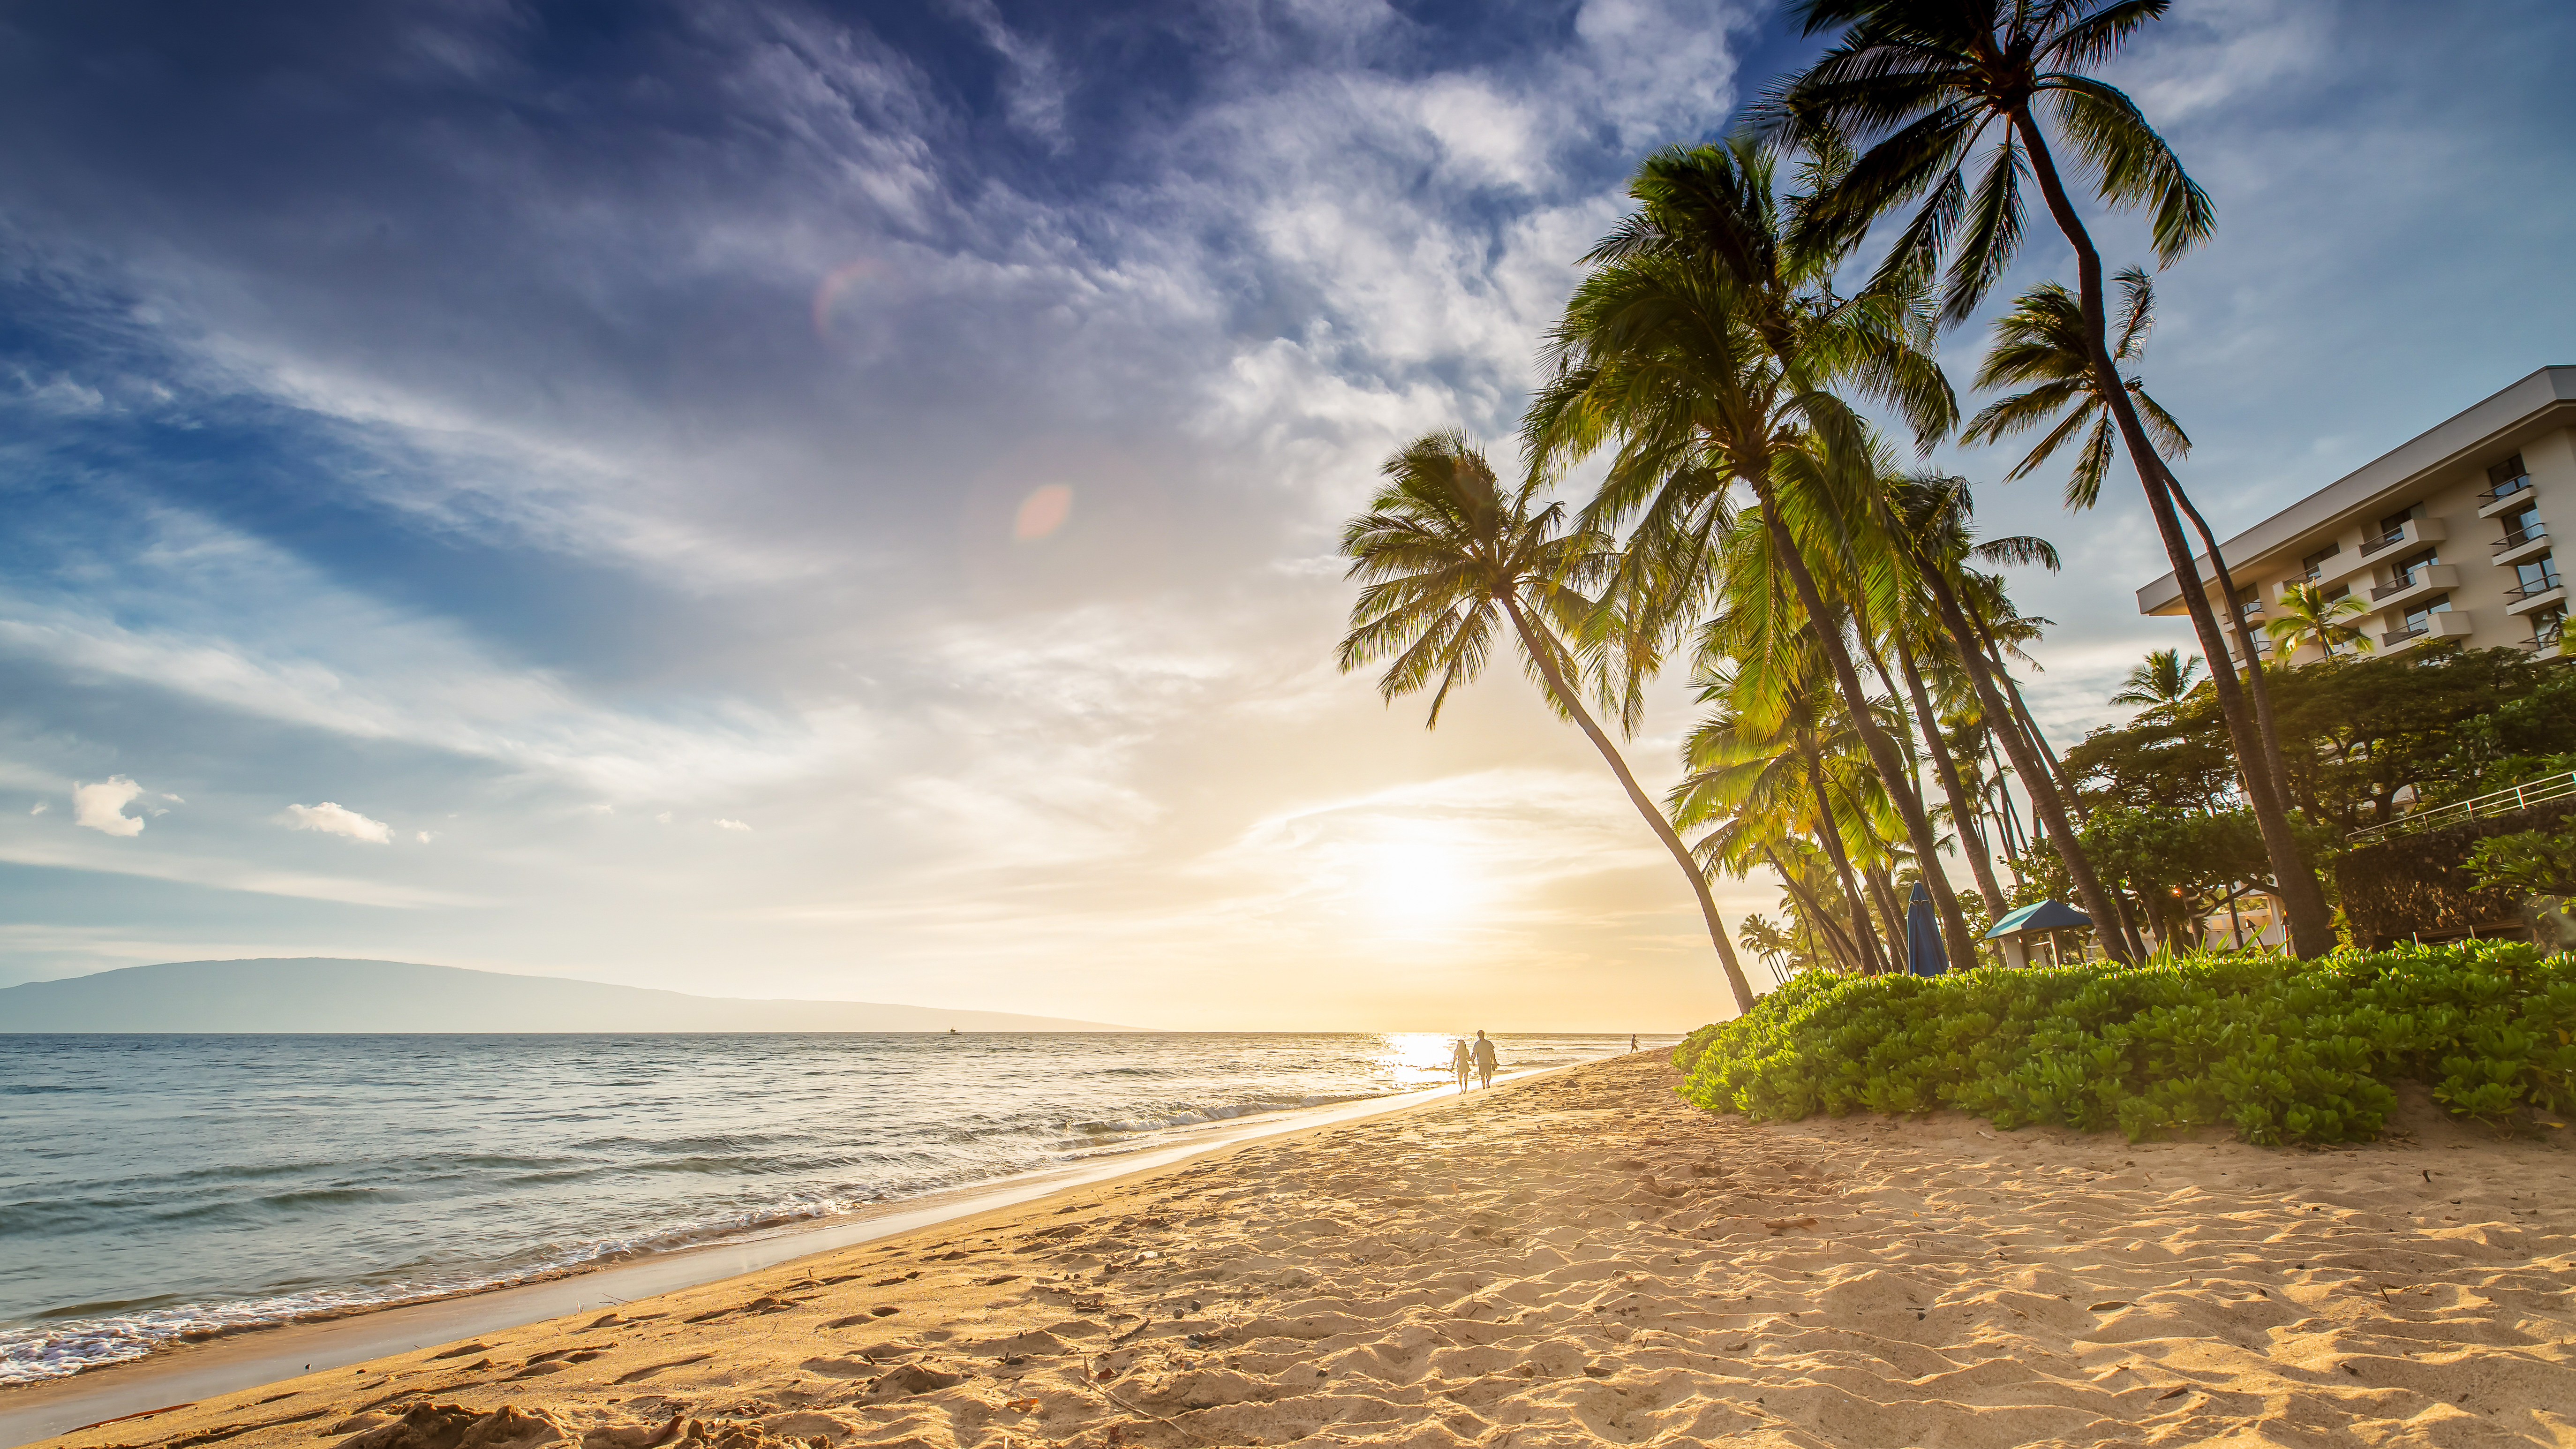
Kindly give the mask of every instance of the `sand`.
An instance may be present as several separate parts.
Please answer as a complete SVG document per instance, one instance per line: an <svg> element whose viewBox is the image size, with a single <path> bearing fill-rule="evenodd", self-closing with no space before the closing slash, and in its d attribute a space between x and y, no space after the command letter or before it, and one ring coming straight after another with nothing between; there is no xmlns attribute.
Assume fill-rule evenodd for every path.
<svg viewBox="0 0 2576 1449"><path fill-rule="evenodd" d="M582 1449L1260 1444L1909 1446L2576 1443L2576 1154L2554 1139L2502 1140L2415 1106L2412 1133L2351 1151L2281 1151L2228 1142L2141 1144L2041 1130L2002 1134L1967 1118L1756 1125L1694 1111L1671 1094L1672 1070L1650 1054L1545 1075L1465 1099L1302 1135L590 1315L542 1323L63 1436L68 1446L347 1445L352 1449Z"/></svg>

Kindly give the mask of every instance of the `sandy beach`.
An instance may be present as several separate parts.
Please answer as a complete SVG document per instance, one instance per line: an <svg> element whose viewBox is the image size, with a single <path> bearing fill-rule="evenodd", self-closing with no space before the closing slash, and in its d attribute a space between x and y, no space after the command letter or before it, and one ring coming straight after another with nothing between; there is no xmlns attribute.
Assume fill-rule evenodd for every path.
<svg viewBox="0 0 2576 1449"><path fill-rule="evenodd" d="M2576 1442L2575 1154L2552 1139L2503 1141L2417 1108L2387 1143L2326 1153L1994 1130L1964 1118L1757 1125L1698 1112L1672 1096L1670 1066L1649 1053L1533 1078L1462 1099L1306 1132L727 1280L89 1428L47 1442L86 1449L345 1444L355 1449L841 1446L1562 1445L2520 1444Z"/></svg>

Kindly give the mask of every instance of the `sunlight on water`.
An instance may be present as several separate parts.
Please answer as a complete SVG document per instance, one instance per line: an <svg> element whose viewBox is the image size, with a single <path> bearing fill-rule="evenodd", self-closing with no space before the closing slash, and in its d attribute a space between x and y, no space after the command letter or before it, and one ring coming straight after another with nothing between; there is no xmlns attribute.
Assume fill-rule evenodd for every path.
<svg viewBox="0 0 2576 1449"><path fill-rule="evenodd" d="M1451 1037L1438 1033L1251 1034L122 1037L0 1035L0 1238L0 1385L137 1356L174 1337L531 1278L557 1269L810 1223L867 1205L1171 1141L1218 1123L1447 1085ZM1563 1065L1625 1049L1626 1039L1595 1036L1499 1037L1506 1070Z"/></svg>
<svg viewBox="0 0 2576 1449"><path fill-rule="evenodd" d="M1456 1038L1442 1033L1390 1033L1383 1037L1386 1047L1379 1060L1401 1091L1448 1085L1453 1082L1451 1065Z"/></svg>

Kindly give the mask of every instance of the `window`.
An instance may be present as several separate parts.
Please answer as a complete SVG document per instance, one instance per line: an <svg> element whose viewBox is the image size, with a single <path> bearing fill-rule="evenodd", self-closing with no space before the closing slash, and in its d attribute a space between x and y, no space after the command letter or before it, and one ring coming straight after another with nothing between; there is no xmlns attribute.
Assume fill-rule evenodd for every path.
<svg viewBox="0 0 2576 1449"><path fill-rule="evenodd" d="M2329 543L2321 550L2308 554L2302 561L2302 582L2314 582L2318 577L2320 565L2340 552L2339 543Z"/></svg>
<svg viewBox="0 0 2576 1449"><path fill-rule="evenodd" d="M2324 595L2324 602L2329 604L2351 596L2351 587L2347 583L2337 586Z"/></svg>
<svg viewBox="0 0 2576 1449"><path fill-rule="evenodd" d="M2545 534L2545 526L2541 523L2537 507L2527 505L2503 516L2506 534L2499 547L2514 547Z"/></svg>
<svg viewBox="0 0 2576 1449"><path fill-rule="evenodd" d="M2447 594L2410 607L2405 617L2404 632L2411 634L2421 632L2429 626L2432 615L2450 611L2451 604Z"/></svg>
<svg viewBox="0 0 2576 1449"><path fill-rule="evenodd" d="M2551 605L2535 611L2529 616L2534 630L2533 646L2537 649L2553 648L2560 642L2565 615L2564 605Z"/></svg>
<svg viewBox="0 0 2576 1449"><path fill-rule="evenodd" d="M2384 540L2398 535L2407 521L2424 516L2424 504L2417 502L2405 510L2380 519L2378 537Z"/></svg>
<svg viewBox="0 0 2576 1449"><path fill-rule="evenodd" d="M2262 611L2263 605L2258 589L2249 587L2238 591L2236 598L2237 609L2240 616Z"/></svg>
<svg viewBox="0 0 2576 1449"><path fill-rule="evenodd" d="M2530 484L2522 457L2518 453L2486 470L2490 488L2481 496L2481 501L2490 503L2527 490Z"/></svg>
<svg viewBox="0 0 2576 1449"><path fill-rule="evenodd" d="M2437 564L2439 560L2437 550L2428 550L2423 553L2394 565L2392 582L2402 586L2408 586L2416 582L2415 574L2418 570Z"/></svg>
<svg viewBox="0 0 2576 1449"><path fill-rule="evenodd" d="M2517 593L2527 596L2558 587L2560 583L2552 555L2544 554L2537 559L2520 562L2514 566L2517 577Z"/></svg>

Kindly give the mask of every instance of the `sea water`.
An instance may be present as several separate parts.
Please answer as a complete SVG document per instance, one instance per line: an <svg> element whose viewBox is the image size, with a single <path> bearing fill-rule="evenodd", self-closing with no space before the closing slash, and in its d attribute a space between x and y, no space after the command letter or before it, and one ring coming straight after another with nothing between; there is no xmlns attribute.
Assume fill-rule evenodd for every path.
<svg viewBox="0 0 2576 1449"><path fill-rule="evenodd" d="M0 1384L26 1382L138 1356L173 1340L536 1278L583 1265L804 1225L878 1203L1170 1142L1209 1123L1419 1090L1448 1081L1449 1036L1400 1034L652 1035L0 1035ZM1507 1068L1558 1066L1627 1049L1625 1036L1499 1036Z"/></svg>

